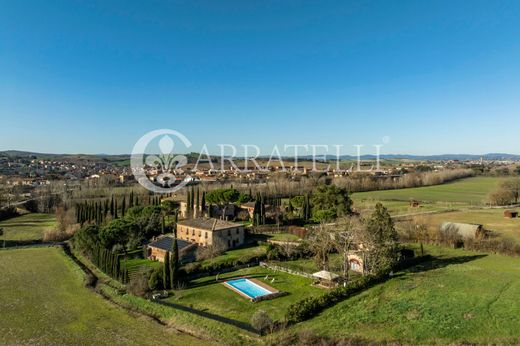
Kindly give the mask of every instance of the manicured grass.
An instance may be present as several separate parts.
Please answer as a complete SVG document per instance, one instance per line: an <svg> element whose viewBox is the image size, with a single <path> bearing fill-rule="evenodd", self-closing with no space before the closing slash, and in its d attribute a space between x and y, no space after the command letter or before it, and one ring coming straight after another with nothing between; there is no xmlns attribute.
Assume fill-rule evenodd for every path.
<svg viewBox="0 0 520 346"><path fill-rule="evenodd" d="M276 234L269 234L268 237L269 240L287 242L296 242L302 239L296 235L288 233L278 233Z"/></svg>
<svg viewBox="0 0 520 346"><path fill-rule="evenodd" d="M443 203L448 207L452 204L466 204L479 205L484 204L489 193L492 192L503 178L487 177L473 177L439 185L425 187L404 189L365 192L353 194L353 200L381 200L386 201L391 200L408 202L412 199L428 202Z"/></svg>
<svg viewBox="0 0 520 346"><path fill-rule="evenodd" d="M264 310L274 319L282 319L289 305L306 297L321 295L324 290L311 286L312 280L302 277L274 271L260 267L252 267L220 275L219 280L245 276L253 277L281 291L289 292L288 295L265 301L254 303L231 290L222 284L222 281L217 282L215 276L207 277L193 281L189 288L176 292L174 296L164 300L167 302L181 305L241 322L249 323L252 316L257 310ZM268 274L269 280L264 279ZM274 278L274 282L270 281Z"/></svg>
<svg viewBox="0 0 520 346"><path fill-rule="evenodd" d="M157 261L153 261L148 259L144 259L138 258L136 259L130 259L125 261L123 258L121 261L121 266L124 266L126 263L126 267L129 271L138 270L143 267L152 268L156 268L160 266L161 266L161 262Z"/></svg>
<svg viewBox="0 0 520 346"><path fill-rule="evenodd" d="M443 222L456 222L478 224L482 224L487 229L492 231L498 235L504 237L508 237L520 242L520 218L511 219L505 218L503 214L505 209L479 209L477 210L469 210L430 215L425 219L432 229L438 229Z"/></svg>
<svg viewBox="0 0 520 346"><path fill-rule="evenodd" d="M200 340L184 334L177 333L146 318L131 316L124 310L111 304L83 285L84 277L83 272L58 248L37 248L33 249L0 250L0 309L1 313L0 324L0 345L25 344L53 344L60 345L89 344L154 345L160 344L177 345L204 344Z"/></svg>
<svg viewBox="0 0 520 346"><path fill-rule="evenodd" d="M415 270L404 271L385 283L372 288L329 309L313 319L297 325L296 329L311 329L317 333L337 337L358 337L378 341L395 341L410 344L449 344L453 343L520 344L519 314L520 308L520 259L496 255L484 255L473 252L428 246L426 250L440 258L430 265L416 266Z"/></svg>
<svg viewBox="0 0 520 346"><path fill-rule="evenodd" d="M44 232L51 229L56 226L56 220L54 215L48 214L34 213L20 216L0 222L0 228L3 228L4 232L4 236L0 236L0 241L6 240L7 241L38 241L43 239Z"/></svg>
<svg viewBox="0 0 520 346"><path fill-rule="evenodd" d="M266 246L246 246L232 250L228 250L219 256L212 259L208 259L201 262L201 266L205 266L213 264L218 264L226 262L231 262L236 260L240 260L245 261L250 258L251 258L265 254L266 250Z"/></svg>

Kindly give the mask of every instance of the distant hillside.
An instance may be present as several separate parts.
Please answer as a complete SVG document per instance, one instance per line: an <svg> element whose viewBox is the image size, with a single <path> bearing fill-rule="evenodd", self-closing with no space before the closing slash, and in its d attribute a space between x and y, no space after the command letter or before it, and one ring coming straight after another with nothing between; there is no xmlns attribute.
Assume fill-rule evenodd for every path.
<svg viewBox="0 0 520 346"><path fill-rule="evenodd" d="M23 158L31 158L69 161L114 162L131 160L129 154L110 155L108 154L65 154L41 153L13 150L6 151L0 151L0 157ZM490 153L481 155L461 154L425 155L393 154L389 154L381 155L380 158L386 160L396 160L400 159L404 160L421 161L438 161L457 160L461 161L478 160L482 158L485 160L505 160L520 161L520 155L501 153ZM352 155L341 155L340 160L357 160L357 157ZM195 162L198 157L197 153L186 154L190 162ZM362 155L361 160L376 160L376 155ZM309 155L299 156L303 160L309 160L313 157ZM327 155L326 160L336 160L336 156L332 155ZM213 155L214 159L219 156ZM268 156L261 156L267 159ZM284 158L290 158L288 155Z"/></svg>
<svg viewBox="0 0 520 346"><path fill-rule="evenodd" d="M60 161L74 161L81 162L79 161L98 162L115 162L129 160L131 155L110 155L100 154L96 155L88 154L65 154L43 153L29 152L25 151L11 150L5 151L0 151L0 157L19 158L27 158L47 160Z"/></svg>

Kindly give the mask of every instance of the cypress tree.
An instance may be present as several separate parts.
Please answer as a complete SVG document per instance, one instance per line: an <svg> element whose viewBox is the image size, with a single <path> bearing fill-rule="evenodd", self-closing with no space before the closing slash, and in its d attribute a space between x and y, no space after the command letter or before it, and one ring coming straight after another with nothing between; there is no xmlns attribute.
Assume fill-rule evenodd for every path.
<svg viewBox="0 0 520 346"><path fill-rule="evenodd" d="M202 214L204 214L206 207L205 192L204 190L202 194L201 205L201 210Z"/></svg>
<svg viewBox="0 0 520 346"><path fill-rule="evenodd" d="M135 206L138 206L139 204L138 194L137 196L136 194L135 199Z"/></svg>
<svg viewBox="0 0 520 346"><path fill-rule="evenodd" d="M111 198L110 209L110 214L113 219L114 217L114 197L113 194Z"/></svg>
<svg viewBox="0 0 520 346"><path fill-rule="evenodd" d="M115 200L114 203L114 219L117 219L118 217L118 211L117 200Z"/></svg>
<svg viewBox="0 0 520 346"><path fill-rule="evenodd" d="M200 193L199 188L197 188L196 195L196 207L198 211L200 208Z"/></svg>
<svg viewBox="0 0 520 346"><path fill-rule="evenodd" d="M195 192L193 186L191 188L191 208L192 212L194 210L195 196Z"/></svg>
<svg viewBox="0 0 520 346"><path fill-rule="evenodd" d="M179 258L177 239L177 227L176 222L173 226L173 236L172 253L172 257L170 261L170 284L172 289L176 287L177 285L178 276Z"/></svg>
<svg viewBox="0 0 520 346"><path fill-rule="evenodd" d="M165 230L165 217L166 216L162 215L161 226L161 233L164 234Z"/></svg>
<svg viewBox="0 0 520 346"><path fill-rule="evenodd" d="M169 289L170 287L170 274L169 276L170 270L170 259L169 261L170 253L168 252L167 251L164 258L163 271L163 285L164 289Z"/></svg>
<svg viewBox="0 0 520 346"><path fill-rule="evenodd" d="M125 216L126 202L126 196L123 196L122 204L121 209L121 213L123 218Z"/></svg>
<svg viewBox="0 0 520 346"><path fill-rule="evenodd" d="M190 202L191 195L188 190L187 194L187 198L186 205L188 216L190 215L190 211L191 209L190 210L191 200Z"/></svg>
<svg viewBox="0 0 520 346"><path fill-rule="evenodd" d="M104 206L104 218L106 219L108 212L109 208L109 204L108 199L105 199Z"/></svg>
<svg viewBox="0 0 520 346"><path fill-rule="evenodd" d="M133 207L133 205L134 201L133 196L134 195L133 190L130 192L129 203L129 208Z"/></svg>

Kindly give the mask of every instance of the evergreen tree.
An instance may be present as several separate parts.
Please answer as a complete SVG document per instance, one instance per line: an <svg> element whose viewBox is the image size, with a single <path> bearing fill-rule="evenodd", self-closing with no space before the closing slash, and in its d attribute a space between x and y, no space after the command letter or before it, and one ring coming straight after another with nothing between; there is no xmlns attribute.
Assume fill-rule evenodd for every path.
<svg viewBox="0 0 520 346"><path fill-rule="evenodd" d="M116 219L118 218L118 211L117 200L115 200L114 203L114 214L113 218Z"/></svg>
<svg viewBox="0 0 520 346"><path fill-rule="evenodd" d="M112 194L111 198L110 207L110 214L113 219L114 217L114 206L115 208L114 203L114 197Z"/></svg>
<svg viewBox="0 0 520 346"><path fill-rule="evenodd" d="M189 191L187 191L187 198L186 205L188 216L191 214L191 207L190 209L191 201L191 195Z"/></svg>
<svg viewBox="0 0 520 346"><path fill-rule="evenodd" d="M165 217L166 216L162 215L161 226L161 234L164 234L165 232Z"/></svg>
<svg viewBox="0 0 520 346"><path fill-rule="evenodd" d="M197 215L200 209L200 197L199 192L200 194L199 188L197 188L196 195L196 203L195 208L197 213Z"/></svg>
<svg viewBox="0 0 520 346"><path fill-rule="evenodd" d="M173 225L173 234L172 253L172 257L170 263L170 280L171 288L173 288L177 287L178 274L179 262L179 256L177 240L177 226L175 222Z"/></svg>
<svg viewBox="0 0 520 346"><path fill-rule="evenodd" d="M167 251L164 258L163 269L163 286L165 289L169 289L171 287L170 284L170 259L170 253L168 252Z"/></svg>
<svg viewBox="0 0 520 346"><path fill-rule="evenodd" d="M202 192L201 205L201 211L203 215L204 215L204 214L206 207L206 195L205 191Z"/></svg>
<svg viewBox="0 0 520 346"><path fill-rule="evenodd" d="M123 218L125 216L126 202L126 196L123 196L122 204L121 209L121 214Z"/></svg>

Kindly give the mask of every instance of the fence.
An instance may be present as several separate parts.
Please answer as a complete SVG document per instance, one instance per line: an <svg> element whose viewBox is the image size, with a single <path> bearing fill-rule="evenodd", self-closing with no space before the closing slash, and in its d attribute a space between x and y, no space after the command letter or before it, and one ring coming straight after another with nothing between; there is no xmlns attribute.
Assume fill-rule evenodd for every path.
<svg viewBox="0 0 520 346"><path fill-rule="evenodd" d="M308 232L305 228L297 226L288 226L266 225L256 226L249 230L250 233L257 234L274 234L287 233L295 235L301 238L305 238Z"/></svg>
<svg viewBox="0 0 520 346"><path fill-rule="evenodd" d="M301 271L294 270L289 268L276 265L265 262L260 262L260 266L271 270L284 272L289 274L301 276L312 279L313 278L312 274Z"/></svg>

